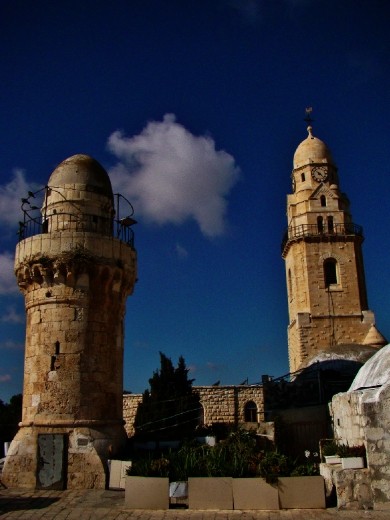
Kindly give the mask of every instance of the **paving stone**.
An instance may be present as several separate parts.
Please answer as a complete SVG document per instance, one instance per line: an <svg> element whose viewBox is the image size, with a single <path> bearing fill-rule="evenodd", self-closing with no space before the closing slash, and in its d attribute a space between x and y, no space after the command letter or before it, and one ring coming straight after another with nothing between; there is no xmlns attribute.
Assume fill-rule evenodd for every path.
<svg viewBox="0 0 390 520"><path fill-rule="evenodd" d="M254 511L204 511L181 509L172 509L159 511L139 510L124 510L124 491L91 490L81 491L42 491L8 490L0 490L0 519L5 520L166 520L335 520L389 520L389 511L355 511L339 510L332 508L325 510L304 510Z"/></svg>

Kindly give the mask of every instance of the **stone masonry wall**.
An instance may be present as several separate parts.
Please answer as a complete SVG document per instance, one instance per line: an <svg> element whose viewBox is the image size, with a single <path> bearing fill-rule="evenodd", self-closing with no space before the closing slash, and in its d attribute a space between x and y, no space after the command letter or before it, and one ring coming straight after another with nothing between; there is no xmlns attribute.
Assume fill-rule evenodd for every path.
<svg viewBox="0 0 390 520"><path fill-rule="evenodd" d="M142 401L142 394L123 394L123 416L125 423L125 429L128 436L129 437L133 436L135 432L134 427L134 423L138 407L138 406Z"/></svg>
<svg viewBox="0 0 390 520"><path fill-rule="evenodd" d="M300 364L313 357L332 348L336 345L351 344L362 345L365 337L374 321L373 314L368 312L357 316L337 316L331 319L328 316L318 317L313 316L308 313L301 313L299 316L305 315L307 319L305 324L302 320L297 320L291 324L288 329L290 370L293 372L299 368Z"/></svg>
<svg viewBox="0 0 390 520"><path fill-rule="evenodd" d="M220 423L237 424L245 422L245 404L252 400L257 406L257 423L264 421L264 403L263 388L260 384L253 386L198 386L193 388L200 395L200 402L203 408L203 422L205 426L210 426L214 423ZM125 428L129 437L134 434L134 421L138 405L142 400L142 394L125 394L123 397L123 412L125 423Z"/></svg>
<svg viewBox="0 0 390 520"><path fill-rule="evenodd" d="M340 393L333 397L332 402L330 405L330 412L333 419L333 425L334 435L336 439L341 439L341 442L351 445L359 445L364 444L365 437L362 419L362 405L361 400L363 391L356 391L354 392Z"/></svg>
<svg viewBox="0 0 390 520"><path fill-rule="evenodd" d="M360 239L354 237L335 238L328 241L309 241L303 240L293 243L286 256L286 266L288 293L289 317L288 337L290 370L294 373L305 360L339 344L363 344L369 329L375 320L374 315L367 307ZM327 288L325 284L324 269L324 261L328 258L334 258L337 262L337 271L338 283Z"/></svg>
<svg viewBox="0 0 390 520"><path fill-rule="evenodd" d="M331 413L333 417L335 437L342 443L352 445L364 444L366 448L367 463L370 474L370 478L374 509L390 509L390 480L389 476L390 458L390 384L377 388L369 388L341 394L334 396L331 406Z"/></svg>

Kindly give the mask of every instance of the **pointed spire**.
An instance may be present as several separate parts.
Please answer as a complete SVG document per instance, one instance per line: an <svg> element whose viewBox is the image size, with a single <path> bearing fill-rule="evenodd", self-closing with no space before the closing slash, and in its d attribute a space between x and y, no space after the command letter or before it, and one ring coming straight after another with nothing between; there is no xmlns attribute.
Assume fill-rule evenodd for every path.
<svg viewBox="0 0 390 520"><path fill-rule="evenodd" d="M378 348L383 346L387 344L388 343L386 339L378 330L375 325L371 325L371 326L363 342L364 345L371 345Z"/></svg>

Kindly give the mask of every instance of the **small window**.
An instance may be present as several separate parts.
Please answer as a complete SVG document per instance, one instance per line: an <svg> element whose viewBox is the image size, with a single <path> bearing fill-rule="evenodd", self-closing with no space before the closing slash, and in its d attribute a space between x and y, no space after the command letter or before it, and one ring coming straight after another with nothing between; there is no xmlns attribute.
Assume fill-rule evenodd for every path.
<svg viewBox="0 0 390 520"><path fill-rule="evenodd" d="M305 180L305 173L301 173L301 181L304 182Z"/></svg>
<svg viewBox="0 0 390 520"><path fill-rule="evenodd" d="M288 285L289 295L291 299L292 297L292 280L291 269L289 269L288 272Z"/></svg>
<svg viewBox="0 0 390 520"><path fill-rule="evenodd" d="M245 422L257 422L257 404L252 401L250 401L245 404L244 414Z"/></svg>
<svg viewBox="0 0 390 520"><path fill-rule="evenodd" d="M325 287L327 288L331 285L337 285L338 283L337 268L337 261L333 258L329 258L324 261L324 275Z"/></svg>
<svg viewBox="0 0 390 520"><path fill-rule="evenodd" d="M323 233L324 229L323 221L323 217L322 216L318 216L320 217L317 217L317 225L318 233Z"/></svg>
<svg viewBox="0 0 390 520"><path fill-rule="evenodd" d="M327 203L326 205L326 199L325 195L321 195L320 199L321 207L326 207Z"/></svg>

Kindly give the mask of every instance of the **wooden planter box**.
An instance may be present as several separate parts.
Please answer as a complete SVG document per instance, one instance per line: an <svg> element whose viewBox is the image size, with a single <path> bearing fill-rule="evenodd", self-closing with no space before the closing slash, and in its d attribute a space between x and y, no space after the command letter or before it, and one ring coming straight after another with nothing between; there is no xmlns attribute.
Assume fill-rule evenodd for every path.
<svg viewBox="0 0 390 520"><path fill-rule="evenodd" d="M241 509L274 510L279 509L279 505L278 486L269 484L262 478L235 478L233 481L233 497L234 509Z"/></svg>
<svg viewBox="0 0 390 520"><path fill-rule="evenodd" d="M364 461L363 457L342 457L341 460L342 468L345 469L360 469L364 468Z"/></svg>
<svg viewBox="0 0 390 520"><path fill-rule="evenodd" d="M325 488L323 476L304 476L302 477L281 477L278 479L279 499L280 508L285 509L293 508L294 509L321 509L326 507L325 502Z"/></svg>
<svg viewBox="0 0 390 520"><path fill-rule="evenodd" d="M230 477L190 477L188 480L188 491L189 509L197 509L206 510L210 509L215 510L219 509L226 510L233 510L233 479Z"/></svg>
<svg viewBox="0 0 390 520"><path fill-rule="evenodd" d="M169 509L169 479L167 478L151 477L127 476L125 486L125 507L131 509Z"/></svg>

